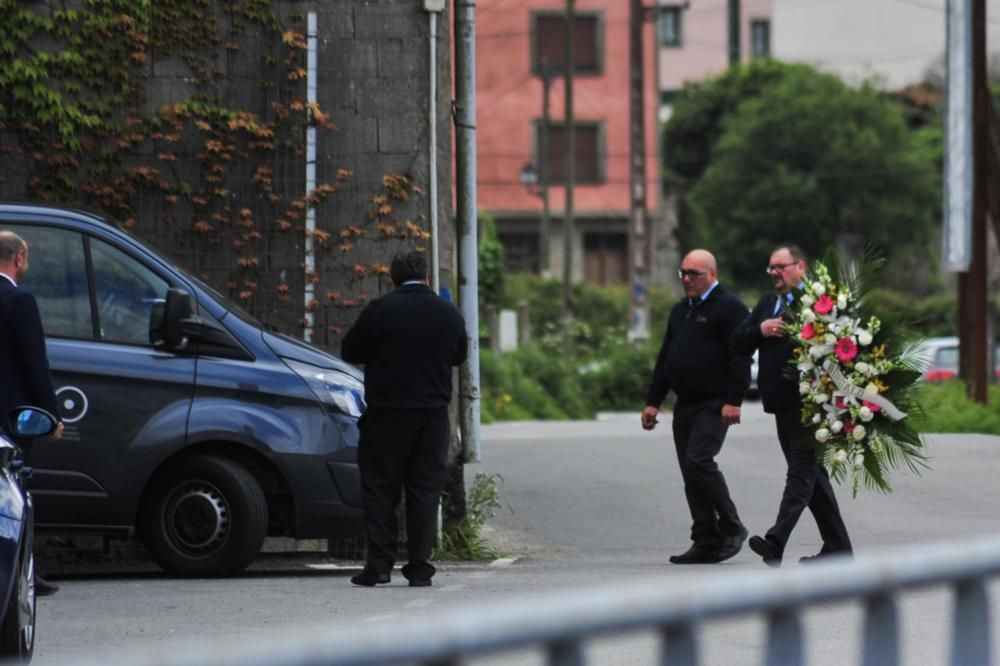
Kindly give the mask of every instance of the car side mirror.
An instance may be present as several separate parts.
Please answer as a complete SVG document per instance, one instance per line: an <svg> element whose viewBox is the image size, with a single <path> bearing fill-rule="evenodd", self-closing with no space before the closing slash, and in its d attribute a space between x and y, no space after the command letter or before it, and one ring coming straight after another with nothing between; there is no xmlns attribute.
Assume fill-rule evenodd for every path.
<svg viewBox="0 0 1000 666"><path fill-rule="evenodd" d="M155 346L170 349L183 349L186 345L187 339L183 332L182 322L191 317L193 310L191 295L186 291L178 288L170 288L167 292L165 301L156 303L152 309L150 324L150 340Z"/></svg>
<svg viewBox="0 0 1000 666"><path fill-rule="evenodd" d="M52 433L58 425L58 419L46 410L40 408L23 406L16 408L10 412L8 420L9 431L16 436L30 438L43 436Z"/></svg>

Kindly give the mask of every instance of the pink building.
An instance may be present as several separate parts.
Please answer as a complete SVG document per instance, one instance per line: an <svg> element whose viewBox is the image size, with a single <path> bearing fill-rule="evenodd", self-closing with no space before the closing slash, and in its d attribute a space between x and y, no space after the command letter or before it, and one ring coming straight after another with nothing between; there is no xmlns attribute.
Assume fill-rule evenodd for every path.
<svg viewBox="0 0 1000 666"><path fill-rule="evenodd" d="M658 79L663 102L668 105L685 82L701 80L724 71L730 62L730 40L729 35L730 13L734 7L738 9L740 30L740 62L746 62L753 58L771 56L771 21L773 0L689 0L685 1L657 0ZM669 107L665 106L663 117L669 114Z"/></svg>
<svg viewBox="0 0 1000 666"><path fill-rule="evenodd" d="M566 197L562 174L565 119L563 66L564 0L479 0L477 7L477 49L478 189L480 210L494 216L511 271L542 271L540 230L543 210L540 185L526 186L520 176L527 164L547 174L551 226L549 264L553 276L563 275L563 217ZM574 102L576 125L576 185L574 189L575 232L572 242L572 278L604 283L626 281L628 273L630 94L630 3L626 0L578 0L576 4ZM659 188L656 62L657 43L653 20L644 23L644 82L647 210L658 221ZM555 70L550 79L548 131L543 133L544 64ZM547 143L547 161L540 162L541 142Z"/></svg>

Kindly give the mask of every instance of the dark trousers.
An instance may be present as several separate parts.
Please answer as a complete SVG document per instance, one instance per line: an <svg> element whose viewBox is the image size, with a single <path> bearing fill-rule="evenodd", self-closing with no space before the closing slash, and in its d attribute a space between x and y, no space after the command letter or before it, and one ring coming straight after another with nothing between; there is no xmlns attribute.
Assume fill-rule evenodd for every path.
<svg viewBox="0 0 1000 666"><path fill-rule="evenodd" d="M398 527L396 513L404 487L406 502L406 527L408 562L402 574L409 579L431 579L436 569L429 561L436 537L438 507L445 477L449 437L449 424L447 408L424 410L372 409L361 418L358 457L367 542L367 566L378 573L389 573L396 559L398 544Z"/></svg>
<svg viewBox="0 0 1000 666"><path fill-rule="evenodd" d="M806 438L808 434L801 422L799 407L776 410L775 417L779 441L788 466L786 481L775 524L766 532L766 538L779 554L783 552L792 532L806 506L812 512L823 541L822 553L851 553L852 547L827 471L818 458L815 449Z"/></svg>
<svg viewBox="0 0 1000 666"><path fill-rule="evenodd" d="M691 539L695 544L713 547L720 545L723 537L739 535L743 527L723 475L714 459L721 449L728 427L721 419L722 400L687 402L680 400L675 408L672 423L676 452L684 483L684 492L692 519Z"/></svg>

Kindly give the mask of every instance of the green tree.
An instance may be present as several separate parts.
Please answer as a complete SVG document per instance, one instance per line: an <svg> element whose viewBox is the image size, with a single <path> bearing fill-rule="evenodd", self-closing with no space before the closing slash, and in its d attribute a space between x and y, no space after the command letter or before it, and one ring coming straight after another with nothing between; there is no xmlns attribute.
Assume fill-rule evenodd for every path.
<svg viewBox="0 0 1000 666"><path fill-rule="evenodd" d="M834 76L806 66L766 62L732 69L713 81L689 89L682 95L665 132L667 169L684 184L681 240L684 247L707 246L717 254L725 277L747 287L761 284L763 261L777 241L793 240L815 257L844 239L875 244L889 259L906 263L917 254L926 258L932 231L940 216L941 194L933 132L925 133L916 142L899 105L867 84L853 89Z"/></svg>

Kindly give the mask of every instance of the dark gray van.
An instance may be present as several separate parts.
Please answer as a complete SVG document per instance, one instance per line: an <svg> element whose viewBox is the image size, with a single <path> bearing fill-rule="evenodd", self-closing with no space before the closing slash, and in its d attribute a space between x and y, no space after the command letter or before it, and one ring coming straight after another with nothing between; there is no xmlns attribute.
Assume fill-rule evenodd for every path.
<svg viewBox="0 0 1000 666"><path fill-rule="evenodd" d="M36 295L46 332L48 353L65 429L63 439L34 447L31 463L37 529L108 534L138 533L163 569L178 575L207 576L236 573L252 562L267 535L306 538L353 536L361 531L360 487L356 463L357 421L364 408L363 377L356 368L304 342L269 330L226 298L95 213L45 205L0 203L0 228L15 231L30 243L30 268L24 286Z"/></svg>

